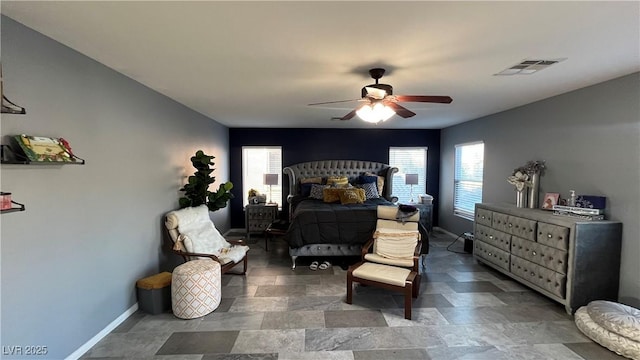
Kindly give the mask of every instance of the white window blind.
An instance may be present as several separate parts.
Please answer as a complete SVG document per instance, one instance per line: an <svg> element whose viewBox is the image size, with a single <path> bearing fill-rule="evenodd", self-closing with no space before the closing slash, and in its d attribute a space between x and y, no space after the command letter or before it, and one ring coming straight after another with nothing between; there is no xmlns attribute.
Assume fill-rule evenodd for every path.
<svg viewBox="0 0 640 360"><path fill-rule="evenodd" d="M454 187L454 214L470 220L474 220L474 215L475 203L482 203L483 174L484 152L484 142L473 142L475 143L460 144L455 146L455 164Z"/></svg>
<svg viewBox="0 0 640 360"><path fill-rule="evenodd" d="M242 190L243 206L248 205L248 193L250 189L256 189L262 194L266 194L268 201L272 201L279 204L282 208L282 154L281 147L272 147L242 146L242 172L243 186ZM269 186L264 184L264 174L278 174L278 184Z"/></svg>
<svg viewBox="0 0 640 360"><path fill-rule="evenodd" d="M389 147L389 164L398 168L399 172L395 173L393 177L392 195L398 197L399 203L410 203L413 194L413 202L419 202L418 195L426 193L427 155L427 148L423 147ZM406 174L418 174L418 183L412 186L406 184Z"/></svg>

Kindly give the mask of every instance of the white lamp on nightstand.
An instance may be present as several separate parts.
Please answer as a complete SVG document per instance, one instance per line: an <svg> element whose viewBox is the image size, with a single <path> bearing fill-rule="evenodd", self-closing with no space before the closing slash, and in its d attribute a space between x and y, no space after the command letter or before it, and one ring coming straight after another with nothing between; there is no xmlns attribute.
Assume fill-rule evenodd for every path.
<svg viewBox="0 0 640 360"><path fill-rule="evenodd" d="M418 183L418 174L406 174L405 177L405 184L411 186L411 198L410 202L413 203L414 203L413 194L413 188L412 190L413 185L417 185Z"/></svg>
<svg viewBox="0 0 640 360"><path fill-rule="evenodd" d="M271 186L274 185L278 185L278 174L264 174L264 183L265 185L269 185L269 204L273 204L272 197Z"/></svg>

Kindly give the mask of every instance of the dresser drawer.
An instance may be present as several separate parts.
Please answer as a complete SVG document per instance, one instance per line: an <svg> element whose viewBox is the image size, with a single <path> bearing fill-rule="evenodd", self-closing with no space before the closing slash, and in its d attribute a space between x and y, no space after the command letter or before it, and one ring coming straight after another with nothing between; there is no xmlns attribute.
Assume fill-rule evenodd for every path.
<svg viewBox="0 0 640 360"><path fill-rule="evenodd" d="M549 224L542 222L538 222L537 238L537 242L546 245L559 249L568 250L569 234L569 228L561 226Z"/></svg>
<svg viewBox="0 0 640 360"><path fill-rule="evenodd" d="M501 232L492 228L482 225L477 224L474 236L476 240L477 239L485 242L502 250L509 251L511 242L511 235L506 233Z"/></svg>
<svg viewBox="0 0 640 360"><path fill-rule="evenodd" d="M514 255L511 255L511 272L525 281L533 284L559 297L565 298L566 276L549 269L543 267Z"/></svg>
<svg viewBox="0 0 640 360"><path fill-rule="evenodd" d="M510 257L509 253L494 246L479 240L474 240L474 255L479 258L485 261L493 264L508 271L510 267Z"/></svg>
<svg viewBox="0 0 640 360"><path fill-rule="evenodd" d="M511 240L511 253L516 256L522 258L559 273L566 275L567 273L567 263L568 253L565 251L551 247L535 242L513 236Z"/></svg>
<svg viewBox="0 0 640 360"><path fill-rule="evenodd" d="M492 220L493 216L491 211L483 209L477 209L475 219L476 223L485 225L490 226L492 225Z"/></svg>
<svg viewBox="0 0 640 360"><path fill-rule="evenodd" d="M273 218L274 217L274 213L273 209L267 208L265 209L248 209L247 211L247 215L248 219L253 220L268 220Z"/></svg>
<svg viewBox="0 0 640 360"><path fill-rule="evenodd" d="M265 230L270 225L272 221L270 220L260 220L256 221L250 221L248 225L248 231L251 232L261 232Z"/></svg>
<svg viewBox="0 0 640 360"><path fill-rule="evenodd" d="M535 240L536 234L536 221L523 218L511 215L493 212L493 228L503 232L518 236L519 237L531 240Z"/></svg>

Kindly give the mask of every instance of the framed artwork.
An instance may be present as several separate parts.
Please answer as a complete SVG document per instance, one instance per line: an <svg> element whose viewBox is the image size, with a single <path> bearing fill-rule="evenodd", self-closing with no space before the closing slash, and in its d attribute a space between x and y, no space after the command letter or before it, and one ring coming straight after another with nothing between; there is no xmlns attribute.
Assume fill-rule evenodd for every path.
<svg viewBox="0 0 640 360"><path fill-rule="evenodd" d="M560 194L558 193L546 193L542 204L542 209L546 209L551 210L553 209L553 206L558 204Z"/></svg>

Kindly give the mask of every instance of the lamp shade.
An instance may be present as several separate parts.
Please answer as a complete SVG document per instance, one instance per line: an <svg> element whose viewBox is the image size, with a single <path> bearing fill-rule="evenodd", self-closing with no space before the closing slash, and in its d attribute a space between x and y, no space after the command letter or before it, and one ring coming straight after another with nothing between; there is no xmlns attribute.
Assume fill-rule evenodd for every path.
<svg viewBox="0 0 640 360"><path fill-rule="evenodd" d="M394 115L395 115L395 111L389 107L385 105L380 102L376 102L375 104L368 104L364 105L356 111L356 114L363 120L370 123L377 123L381 121L385 121Z"/></svg>
<svg viewBox="0 0 640 360"><path fill-rule="evenodd" d="M264 184L267 185L277 185L278 183L278 174L264 174Z"/></svg>
<svg viewBox="0 0 640 360"><path fill-rule="evenodd" d="M405 177L405 184L408 185L417 185L418 183L418 174L406 174Z"/></svg>

